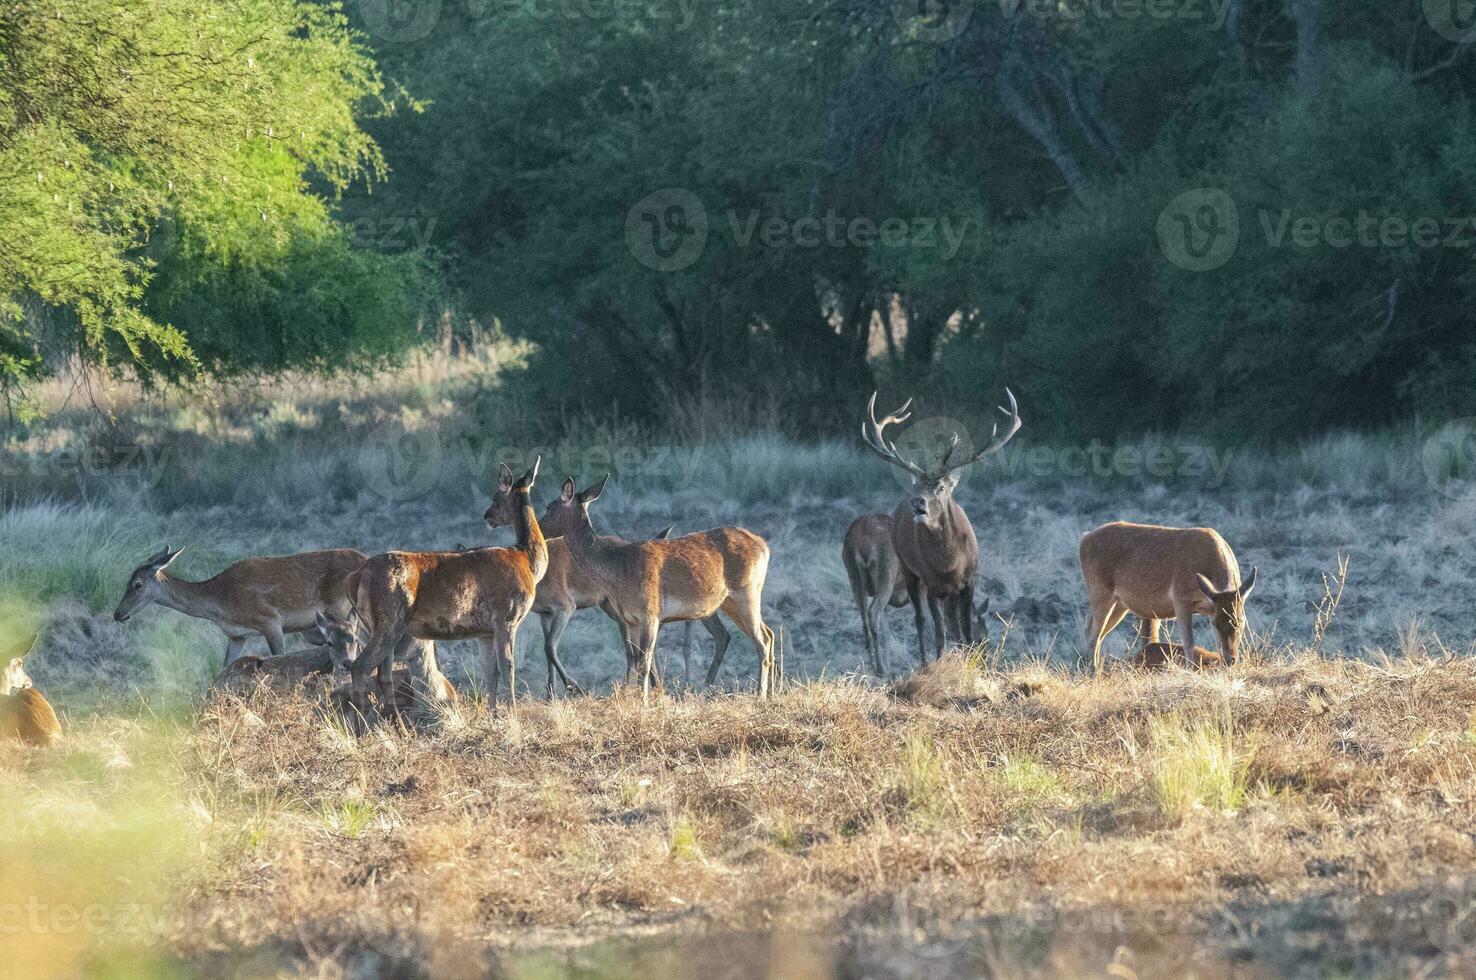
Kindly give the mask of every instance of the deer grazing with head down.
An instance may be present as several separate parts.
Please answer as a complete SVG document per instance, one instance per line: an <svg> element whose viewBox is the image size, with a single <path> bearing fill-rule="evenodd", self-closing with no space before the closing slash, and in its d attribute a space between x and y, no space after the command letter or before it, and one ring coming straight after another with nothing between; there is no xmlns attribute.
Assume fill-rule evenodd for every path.
<svg viewBox="0 0 1476 980"><path fill-rule="evenodd" d="M938 657L942 654L949 632L964 643L975 643L974 581L979 565L979 547L970 520L954 498L960 470L1002 449L1022 426L1015 397L1006 389L1010 407L998 409L1010 419L1003 434L994 424L989 442L981 449L968 455L958 455L960 436L955 432L938 465L927 469L903 457L885 435L885 428L908 421L910 401L880 421L876 417L876 393L872 395L862 433L868 448L913 478L913 494L896 506L891 519L891 542L905 572L904 584L913 608L918 640L919 663L926 664L923 611L924 597L933 622Z"/></svg>
<svg viewBox="0 0 1476 980"><path fill-rule="evenodd" d="M760 654L759 695L770 696L777 680L774 659L774 635L762 618L762 595L770 554L764 539L740 527L723 527L665 540L618 543L596 535L589 512L608 479L577 493L572 479L566 478L559 494L548 506L541 521L551 535L563 536L574 564L600 586L624 632L641 679L643 699L648 699L651 686L657 679L654 656L658 629L663 622L709 619L720 610L753 641ZM720 663L716 658L708 676L713 678Z"/></svg>
<svg viewBox="0 0 1476 980"><path fill-rule="evenodd" d="M1107 634L1131 612L1143 623L1142 636L1151 644L1157 644L1160 620L1177 618L1184 651L1195 651L1193 615L1209 616L1220 643L1220 657L1226 665L1235 663L1246 627L1245 604L1255 585L1257 568L1243 581L1234 551L1220 534L1209 528L1180 528L1113 522L1084 534L1078 553L1092 611L1084 643L1090 649L1095 673L1102 670L1101 646Z"/></svg>
<svg viewBox="0 0 1476 980"><path fill-rule="evenodd" d="M378 674L380 704L389 714L398 710L392 663L409 655L418 641L477 639L481 643L489 686L489 702L495 711L501 674L507 674L510 706L515 702L514 646L517 629L533 605L537 586L548 566L547 547L529 498L541 459L536 457L532 467L516 482L506 465L501 465L499 484L484 518L490 527L512 524L516 535L516 545L443 552L390 552L372 557L348 579L355 611L370 631L370 638L351 668L350 703L361 716L368 718L369 674Z"/></svg>
<svg viewBox="0 0 1476 980"><path fill-rule="evenodd" d="M113 616L120 624L153 602L214 623L228 636L224 665L234 662L251 636L264 636L272 656L281 656L285 650L284 634L311 631L320 612L339 622L347 619L351 611L345 581L365 561L366 555L351 549L338 549L283 556L250 558L238 561L206 581L193 582L175 578L166 571L183 549L172 550L166 547L137 567L131 574Z"/></svg>

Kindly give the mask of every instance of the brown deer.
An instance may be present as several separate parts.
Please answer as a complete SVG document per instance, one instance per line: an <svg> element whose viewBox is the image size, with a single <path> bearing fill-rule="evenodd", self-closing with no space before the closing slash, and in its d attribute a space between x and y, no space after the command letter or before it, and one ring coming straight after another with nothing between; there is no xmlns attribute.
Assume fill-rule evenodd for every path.
<svg viewBox="0 0 1476 980"><path fill-rule="evenodd" d="M1222 659L1219 654L1201 647L1193 647L1193 656L1187 659L1184 655L1184 648L1178 644L1161 642L1150 642L1131 660L1134 665L1149 671L1159 671L1168 669L1172 664L1200 670L1214 670L1222 666Z"/></svg>
<svg viewBox="0 0 1476 980"><path fill-rule="evenodd" d="M887 672L879 632L884 607L900 607L908 602L910 573L905 569L892 544L892 519L889 514L875 513L856 518L847 529L843 539L842 560L861 619L869 669L878 677L887 677Z"/></svg>
<svg viewBox="0 0 1476 980"><path fill-rule="evenodd" d="M988 444L968 456L955 458L961 437L955 432L938 466L927 469L903 457L884 434L886 427L908 421L911 398L899 409L878 422L876 415L876 392L872 395L862 433L867 448L912 476L914 493L895 508L891 521L891 543L906 572L904 583L913 607L920 663L926 665L923 612L924 595L934 626L937 656L941 656L949 630L966 644L975 642L974 581L979 566L979 549L972 525L953 495L958 483L957 471L1001 450L1022 426L1015 397L1006 389L1010 409L999 408L1010 420L1003 434L995 424Z"/></svg>
<svg viewBox="0 0 1476 980"><path fill-rule="evenodd" d="M609 477L577 494L572 479L565 478L560 495L548 505L542 521L551 534L564 537L574 564L602 587L617 621L622 624L641 674L643 699L648 700L652 682L657 680L654 655L658 631L663 622L708 619L721 609L754 643L760 654L759 695L771 696L775 682L774 635L762 618L762 595L770 554L764 539L740 527L722 527L666 540L617 543L596 535L588 509L599 497ZM721 662L716 657L708 672L711 681Z"/></svg>
<svg viewBox="0 0 1476 980"><path fill-rule="evenodd" d="M1242 582L1236 555L1222 536L1209 528L1180 528L1113 522L1084 534L1078 553L1092 611L1084 640L1091 653L1095 673L1102 672L1101 646L1107 634L1130 613L1144 621L1141 633L1150 644L1158 641L1159 620L1177 618L1184 650L1194 650L1193 615L1209 615L1220 644L1220 655L1225 663L1234 665L1245 629L1245 603L1255 586L1257 568Z"/></svg>
<svg viewBox="0 0 1476 980"><path fill-rule="evenodd" d="M548 536L547 540L549 559L548 571L539 583L533 609L540 619L548 668L547 697L552 698L556 673L570 694L583 694L582 689L570 678L558 656L558 649L563 632L576 611L597 606L615 621L627 659L627 683L635 665L624 626L615 614L600 585L572 561L567 544L562 537ZM714 639L717 651L713 660L720 664L731 635L715 614L701 621ZM690 623L687 623L682 650L685 671L690 684ZM653 535L651 540L666 540L674 527L670 525ZM603 539L616 544L628 543L625 539L612 535L601 535Z"/></svg>
<svg viewBox="0 0 1476 980"><path fill-rule="evenodd" d="M24 669L23 660L18 657L12 659L0 678L0 739L17 739L36 746L49 747L61 738L60 724L50 704L34 687L31 679Z"/></svg>
<svg viewBox="0 0 1476 980"><path fill-rule="evenodd" d="M133 570L113 616L120 624L153 602L194 617L213 621L228 637L224 663L227 667L239 657L245 644L254 634L265 637L271 656L280 656L285 652L284 634L311 631L320 612L338 620L346 620L351 611L345 581L367 558L352 548L318 551L286 556L248 558L233 564L206 581L194 582L173 578L166 570L184 549L171 550L167 546Z"/></svg>
<svg viewBox="0 0 1476 980"><path fill-rule="evenodd" d="M346 622L336 622L319 613L313 630L305 634L310 648L272 657L242 655L222 670L212 685L212 690L244 694L263 682L280 691L292 691L311 678L317 676L331 677L336 668L347 670L358 654L358 638L352 626Z"/></svg>
<svg viewBox="0 0 1476 980"><path fill-rule="evenodd" d="M514 647L517 629L533 605L536 589L548 566L548 550L529 498L541 459L536 457L532 467L516 482L505 464L501 466L499 484L484 518L490 527L513 524L517 543L512 547L492 547L446 552L391 552L373 557L348 578L355 611L370 630L370 639L351 667L351 704L362 717L368 718L369 675L377 671L380 698L385 709L394 712L397 699L393 677L393 661L410 653L417 640L477 639L481 643L489 686L489 701L495 711L501 674L507 673L510 706L515 702Z"/></svg>

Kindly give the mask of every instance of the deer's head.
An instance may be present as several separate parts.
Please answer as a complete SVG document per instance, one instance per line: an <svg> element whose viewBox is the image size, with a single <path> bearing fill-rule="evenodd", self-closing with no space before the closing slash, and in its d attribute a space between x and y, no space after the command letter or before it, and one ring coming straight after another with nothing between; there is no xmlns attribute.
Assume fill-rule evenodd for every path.
<svg viewBox="0 0 1476 980"><path fill-rule="evenodd" d="M576 491L574 481L567 476L562 485L560 495L550 502L540 522L546 537L554 537L570 535L582 528L594 529L589 513L589 506L600 496L608 479L607 475L596 484L582 491Z"/></svg>
<svg viewBox="0 0 1476 980"><path fill-rule="evenodd" d="M997 423L992 429L990 443L973 455L961 456L957 453L960 437L954 434L939 464L931 468L925 468L901 456L894 443L885 438L884 431L888 426L905 422L910 418L911 398L895 412L878 421L875 410L877 394L873 394L868 406L868 419L863 425L863 439L867 446L888 462L912 476L912 493L908 501L914 522L929 527L937 527L950 506L959 479L958 472L963 468L1001 449L1022 426L1015 397L1006 389L1010 407L998 409L1010 419L1006 431L1001 435Z"/></svg>
<svg viewBox="0 0 1476 980"><path fill-rule="evenodd" d="M329 617L320 611L316 615L314 627L306 633L308 642L315 646L327 648L335 668L346 671L357 659L360 647L358 635L351 622L340 621Z"/></svg>
<svg viewBox="0 0 1476 980"><path fill-rule="evenodd" d="M1207 577L1201 574L1197 576L1200 589L1211 602L1213 607L1211 615L1212 623L1226 655L1226 662L1232 664L1237 660L1239 646L1246 630L1245 603L1255 586L1258 569L1253 567L1249 577L1238 586L1223 590L1217 589Z"/></svg>
<svg viewBox="0 0 1476 980"><path fill-rule="evenodd" d="M511 470L503 463L499 463L499 480L490 505L484 514L484 520L490 528L512 525L522 507L526 506L542 457L537 457L528 471L515 481Z"/></svg>
<svg viewBox="0 0 1476 980"><path fill-rule="evenodd" d="M33 686L32 680L24 668L22 659L18 657L10 661L0 678L0 694L7 694Z"/></svg>
<svg viewBox="0 0 1476 980"><path fill-rule="evenodd" d="M176 559L183 549L172 550L166 545L161 551L148 558L130 574L124 593L115 610L114 618L118 622L125 622L137 611L158 600L165 588L164 570Z"/></svg>

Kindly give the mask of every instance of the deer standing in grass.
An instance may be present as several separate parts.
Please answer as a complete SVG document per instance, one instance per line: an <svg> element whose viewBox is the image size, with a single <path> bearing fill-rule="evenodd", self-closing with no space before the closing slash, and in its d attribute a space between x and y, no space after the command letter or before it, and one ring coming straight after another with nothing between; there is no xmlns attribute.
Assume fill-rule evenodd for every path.
<svg viewBox="0 0 1476 980"><path fill-rule="evenodd" d="M33 682L25 670L22 657L14 657L0 675L0 739L11 738L20 740L32 745L44 747L54 744L60 737L60 724L50 704L33 686ZM28 651L35 640L34 636L25 646Z"/></svg>
<svg viewBox="0 0 1476 980"><path fill-rule="evenodd" d="M1179 528L1116 522L1101 526L1083 536L1078 553L1092 611L1084 642L1091 651L1094 671L1100 675L1102 667L1101 646L1106 636L1131 612L1142 622L1142 634L1149 644L1157 644L1161 619L1176 618L1182 632L1182 650L1195 651L1193 615L1209 615L1220 644L1220 656L1225 664L1234 664L1245 629L1245 602L1253 590L1257 575L1255 567L1243 583L1234 551L1220 534L1209 528Z"/></svg>
<svg viewBox="0 0 1476 980"><path fill-rule="evenodd" d="M956 458L960 437L955 432L939 464L929 470L903 457L885 437L885 428L909 420L911 400L879 422L876 417L876 393L872 395L862 433L868 448L913 478L913 494L896 506L891 519L891 543L905 571L904 584L913 607L920 664L926 665L923 607L924 597L934 626L937 656L941 656L949 632L967 644L975 642L974 581L979 565L979 547L970 520L952 496L959 482L958 471L1002 449L1022 426L1015 397L1006 389L1010 409L999 408L1010 420L1003 434L995 424L988 445L969 455Z"/></svg>
<svg viewBox="0 0 1476 980"><path fill-rule="evenodd" d="M234 662L252 635L265 637L271 656L281 656L285 651L284 634L314 630L317 614L324 613L336 620L346 620L351 611L345 581L367 558L355 549L324 550L287 556L249 558L235 563L207 581L193 582L175 578L166 571L183 549L172 550L166 547L132 571L113 618L121 623L153 602L214 623L227 635L225 667Z"/></svg>
<svg viewBox="0 0 1476 980"><path fill-rule="evenodd" d="M616 615L600 584L573 562L568 546L562 537L548 536L547 541L549 558L548 571L539 583L533 609L540 619L548 668L547 696L553 698L555 673L561 679L568 694L583 694L582 689L570 678L558 656L558 647L568 623L576 611L597 606L616 622L627 659L627 683L635 666L624 625ZM716 642L715 662L720 663L731 635L716 615L701 621ZM683 660L690 682L690 622L683 646ZM653 536L651 540L666 540L673 528L669 526ZM602 539L615 544L627 544L626 540L614 535L601 535Z"/></svg>
<svg viewBox="0 0 1476 980"><path fill-rule="evenodd" d="M479 639L490 689L489 702L495 711L501 674L507 674L510 707L515 701L514 646L517 629L533 605L536 588L548 568L548 549L529 498L541 460L536 458L531 468L515 482L506 465L500 467L499 484L484 518L489 526L513 525L517 543L511 547L490 547L448 552L391 552L373 557L349 578L354 609L370 630L370 638L351 668L351 703L361 716L368 718L369 674L377 673L380 701L389 714L397 709L392 662L410 652L416 641Z"/></svg>
<svg viewBox="0 0 1476 980"><path fill-rule="evenodd" d="M762 618L762 595L770 554L765 540L742 528L722 527L666 540L619 543L596 535L588 509L599 497L609 477L592 487L577 493L572 479L565 478L560 495L547 506L542 522L550 534L564 537L573 563L603 589L615 618L622 626L636 667L640 671L643 697L646 701L656 677L654 653L660 624L673 621L706 620L721 610L753 641L760 654L759 695L769 697L775 684L774 635ZM721 664L717 657L708 672L711 682Z"/></svg>

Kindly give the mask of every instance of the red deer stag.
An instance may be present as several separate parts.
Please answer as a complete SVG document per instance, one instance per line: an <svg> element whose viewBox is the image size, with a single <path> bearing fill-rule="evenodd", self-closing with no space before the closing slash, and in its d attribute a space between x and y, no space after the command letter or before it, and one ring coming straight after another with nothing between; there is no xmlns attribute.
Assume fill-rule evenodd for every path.
<svg viewBox="0 0 1476 980"><path fill-rule="evenodd" d="M369 674L377 672L380 698L388 714L398 710L392 669L395 658L405 658L417 641L475 639L481 643L489 686L489 702L495 711L501 674L507 674L510 707L515 701L514 646L517 629L533 604L537 586L548 568L548 550L529 498L541 459L536 457L532 467L516 482L506 465L501 465L499 484L484 518L490 526L514 525L516 545L445 552L392 552L371 557L349 580L355 610L370 630L370 638L351 669L350 703L361 716L368 717Z"/></svg>
<svg viewBox="0 0 1476 980"><path fill-rule="evenodd" d="M248 639L257 634L265 637L271 656L281 656L285 650L284 634L312 631L319 612L339 621L346 620L351 611L344 580L365 561L366 555L351 549L318 551L286 556L249 558L234 563L207 581L194 582L173 578L166 570L184 549L172 550L166 547L136 568L131 574L113 618L121 623L153 602L197 618L212 621L228 635L224 666L236 661Z"/></svg>
<svg viewBox="0 0 1476 980"><path fill-rule="evenodd" d="M928 470L904 458L884 434L886 427L908 421L911 400L879 422L876 417L876 393L872 395L862 433L868 448L913 478L913 494L897 506L891 518L891 543L906 573L905 584L914 612L920 664L926 664L923 611L924 595L934 626L937 653L940 657L950 630L967 644L975 641L974 580L979 564L979 549L972 525L953 495L958 483L957 471L1001 450L1022 427L1015 396L1006 388L1010 409L999 408L1010 420L1004 433L994 424L988 445L968 456L954 459L961 438L955 432L938 466Z"/></svg>
<svg viewBox="0 0 1476 980"><path fill-rule="evenodd" d="M1078 551L1092 612L1084 640L1091 653L1095 673L1102 670L1101 646L1106 637L1130 612L1144 622L1141 633L1150 644L1158 641L1159 620L1177 618L1184 650L1194 650L1193 615L1209 615L1220 644L1220 656L1227 665L1235 662L1245 629L1245 603L1255 586L1257 568L1243 583L1235 554L1223 537L1211 528L1177 528L1114 522L1084 534Z"/></svg>
<svg viewBox="0 0 1476 980"><path fill-rule="evenodd" d="M572 479L565 479L560 496L550 503L542 519L550 534L565 538L574 565L596 582L605 593L617 621L622 625L642 679L643 699L648 699L652 682L656 679L654 655L659 626L664 622L707 619L721 610L753 641L760 654L759 690L762 697L771 695L776 678L773 634L762 618L762 594L770 553L764 539L739 527L722 527L666 540L616 543L595 534L588 507L599 497L609 477L577 494ZM708 679L714 678L721 661L715 657Z"/></svg>

